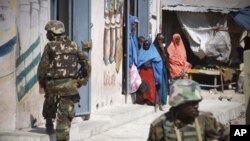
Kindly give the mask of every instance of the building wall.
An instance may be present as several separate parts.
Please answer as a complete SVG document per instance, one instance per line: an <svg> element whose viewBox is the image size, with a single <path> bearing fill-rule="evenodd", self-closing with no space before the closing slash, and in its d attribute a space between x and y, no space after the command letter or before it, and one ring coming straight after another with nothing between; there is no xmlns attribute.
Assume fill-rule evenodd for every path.
<svg viewBox="0 0 250 141"><path fill-rule="evenodd" d="M92 0L91 13L91 21L93 25L91 32L92 39L93 45L91 52L92 75L91 76L91 111L93 112L103 107L116 105L125 104L125 97L122 93L122 62L119 63L118 58L118 50L123 49L118 44L116 47L116 53L115 62L107 61L106 62L104 58L108 59L112 52L112 37L110 36L111 32L110 29L105 29L105 19L104 15L106 9L106 15L108 11L111 15L113 11L112 6L108 5L105 1L96 0ZM131 103L131 98L129 95L128 103ZM107 2L114 3L114 0L106 1ZM110 19L105 18L109 21ZM116 0L116 2L118 1L120 0Z"/></svg>
<svg viewBox="0 0 250 141"><path fill-rule="evenodd" d="M156 0L158 1L153 0L149 0L149 7L150 5L149 10L149 36L152 38L153 42L157 34L162 32L161 25L161 18L162 20L161 11L161 7L162 5L161 0Z"/></svg>
<svg viewBox="0 0 250 141"><path fill-rule="evenodd" d="M43 120L41 113L43 100L43 95L39 94L36 76L36 68L41 56L41 52L46 42L44 27L49 18L49 0L6 0L4 1L0 1L1 12L0 29L0 51L1 49L0 63L5 67L1 67L0 78L0 94L1 98L0 103L0 131L11 131L18 129L27 128L31 126L31 122L35 119L37 119L37 123L41 123Z"/></svg>
<svg viewBox="0 0 250 141"><path fill-rule="evenodd" d="M7 130L12 130L15 128L16 110L16 105L15 82L15 51L17 47L17 37L16 39L17 31L15 21L12 17L17 13L13 12L16 10L15 4L16 5L15 1L11 1L9 0L7 1L0 1L0 11L1 15L0 22L0 62L1 66L0 77L0 114L0 130L4 129Z"/></svg>
<svg viewBox="0 0 250 141"><path fill-rule="evenodd" d="M50 17L50 0L6 0L0 2L0 62L1 66L0 77L0 131L13 131L17 129L30 128L32 122L36 120L35 125L39 125L44 124L44 120L42 116L42 109L44 98L44 94L39 88L36 77L37 67L41 57L44 47L47 42L46 35L44 28ZM123 0L91 0L91 40L93 45L90 51L90 57L92 68L90 85L91 105L91 112L95 112L102 108L119 105L132 104L134 96L129 94L126 98L122 93L122 46L123 6ZM112 61L112 56L115 59Z"/></svg>
<svg viewBox="0 0 250 141"><path fill-rule="evenodd" d="M44 123L42 115L42 107L44 99L44 94L40 92L36 77L37 66L40 60L44 46L47 42L44 28L47 22L50 18L50 0L4 0L6 1L0 1L1 18L0 19L0 63L5 67L1 67L0 76L0 131L13 131L17 129L30 128L32 122L36 119L35 125L39 125ZM104 47L104 43L111 44L111 38L109 34L109 42L104 35L105 23L104 12L105 10L104 1L92 0L91 3L91 21L92 25L91 32L93 46L91 50L91 59L92 69L90 89L91 95L91 112L94 112L101 108L111 106L125 104L126 99L124 95L122 95L122 65L121 54L122 46L117 47L115 51L116 51L115 61L108 63L103 60L105 55L111 55L110 47ZM130 94L127 99L127 103L131 105L132 101ZM110 0L111 4L120 0Z"/></svg>
<svg viewBox="0 0 250 141"><path fill-rule="evenodd" d="M17 53L16 64L16 71L17 101L18 99L17 108L17 114L16 129L27 128L31 126L31 122L35 119L37 119L37 122L40 123L44 120L41 114L43 102L43 94L39 94L37 81L36 77L37 67L41 57L43 49L47 41L46 39L44 27L47 22L49 18L49 0L17 0L18 5L17 6L18 10L17 15L17 23L19 39L19 49Z"/></svg>

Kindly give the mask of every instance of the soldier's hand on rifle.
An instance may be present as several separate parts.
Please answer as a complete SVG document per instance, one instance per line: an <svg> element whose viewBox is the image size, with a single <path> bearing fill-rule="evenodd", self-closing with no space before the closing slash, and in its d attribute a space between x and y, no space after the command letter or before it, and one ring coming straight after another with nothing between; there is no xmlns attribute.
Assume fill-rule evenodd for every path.
<svg viewBox="0 0 250 141"><path fill-rule="evenodd" d="M79 79L84 78L87 80L89 79L91 71L91 66L89 62L87 61L83 61L85 62L81 63L81 66L79 70L78 71L78 78L81 78Z"/></svg>
<svg viewBox="0 0 250 141"><path fill-rule="evenodd" d="M83 85L87 85L88 80L84 78L82 78L78 80L77 83L78 84L77 87L79 88Z"/></svg>

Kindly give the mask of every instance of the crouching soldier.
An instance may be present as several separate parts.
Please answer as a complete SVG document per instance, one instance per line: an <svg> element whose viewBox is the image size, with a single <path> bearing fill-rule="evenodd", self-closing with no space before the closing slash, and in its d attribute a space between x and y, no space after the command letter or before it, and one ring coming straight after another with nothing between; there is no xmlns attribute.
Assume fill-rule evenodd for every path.
<svg viewBox="0 0 250 141"><path fill-rule="evenodd" d="M80 98L78 90L81 86L87 84L89 74L78 74L78 65L80 64L81 68L86 68L84 69L88 71L79 71L82 72L90 73L90 63L89 63L86 55L81 50L74 41L72 41L65 35L65 31L64 24L59 21L50 21L46 24L45 29L47 32L47 37L49 41L46 45L40 62L38 66L37 74L40 87L45 88L45 99L43 107L43 115L46 121L46 130L48 134L54 133L53 123L52 121L56 116L57 111L56 128L56 136L58 141L65 141L69 140L69 133L71 125L71 122L75 115L74 103L79 102ZM78 78L79 75L84 77Z"/></svg>
<svg viewBox="0 0 250 141"><path fill-rule="evenodd" d="M225 141L229 140L229 129L224 125L219 122L213 117L211 113L199 112L198 107L199 102L202 100L201 91L199 85L195 82L191 80L185 79L181 79L175 81L173 85L173 91L171 95L170 93L170 98L169 103L171 107L169 111L153 121L151 124L148 141L204 141Z"/></svg>

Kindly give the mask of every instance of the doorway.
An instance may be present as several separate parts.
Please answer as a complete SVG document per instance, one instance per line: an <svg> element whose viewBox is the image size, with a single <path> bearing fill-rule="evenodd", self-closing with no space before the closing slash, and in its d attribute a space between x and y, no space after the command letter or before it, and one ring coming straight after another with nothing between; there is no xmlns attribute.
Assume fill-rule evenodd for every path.
<svg viewBox="0 0 250 141"><path fill-rule="evenodd" d="M91 52L90 48L87 48L83 46L83 44L90 41L91 39L90 31L91 27L90 21L90 14L91 0L52 0L51 3L51 19L55 20L59 20L63 22L65 26L66 35L68 35L70 39L76 42L78 46L82 49L89 58L90 59ZM85 118L83 119L89 119L91 111L91 98L90 85L91 79L90 77L89 82L87 85L83 86L79 89L79 93L81 98L79 104L76 104L75 107L76 116L80 116Z"/></svg>

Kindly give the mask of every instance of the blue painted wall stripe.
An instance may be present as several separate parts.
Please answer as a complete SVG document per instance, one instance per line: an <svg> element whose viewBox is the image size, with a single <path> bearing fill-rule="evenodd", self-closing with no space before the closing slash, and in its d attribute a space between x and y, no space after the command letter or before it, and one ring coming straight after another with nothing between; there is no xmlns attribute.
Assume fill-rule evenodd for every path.
<svg viewBox="0 0 250 141"><path fill-rule="evenodd" d="M17 58L16 63L16 67L18 67L26 58L27 57L32 53L35 48L37 48L40 43L40 35L36 40L29 48L27 51Z"/></svg>
<svg viewBox="0 0 250 141"><path fill-rule="evenodd" d="M19 83L27 76L29 72L33 70L35 67L40 61L41 57L41 53L39 53L27 67L22 70L22 72L16 76L16 86L19 87ZM36 72L33 77L25 83L22 89L19 89L21 90L17 92L19 102L23 98L37 82L37 77ZM40 36L38 36L38 37L35 41L29 48L27 51L17 58L16 63L16 67L18 67L28 56L32 54L35 49L39 46L40 42Z"/></svg>
<svg viewBox="0 0 250 141"><path fill-rule="evenodd" d="M32 62L16 77L16 84L18 85L27 75L36 65L40 62L41 54L38 54Z"/></svg>
<svg viewBox="0 0 250 141"><path fill-rule="evenodd" d="M1 46L0 47L0 57L5 55L10 52L13 48L17 41L17 37L15 36L7 42Z"/></svg>
<svg viewBox="0 0 250 141"><path fill-rule="evenodd" d="M24 97L26 93L28 93L31 88L36 84L37 80L37 75L34 75L26 84L24 87L24 89L19 93L18 94L18 99L19 101Z"/></svg>

